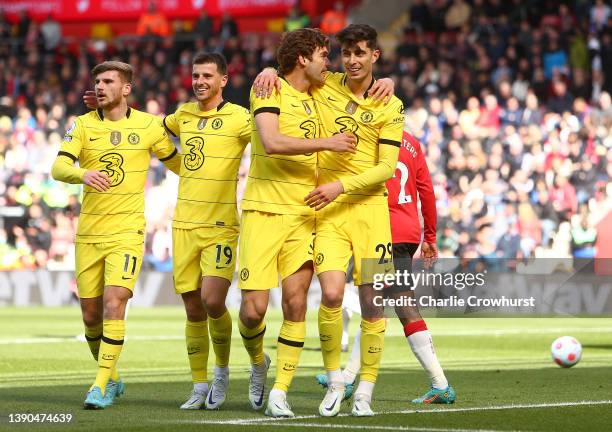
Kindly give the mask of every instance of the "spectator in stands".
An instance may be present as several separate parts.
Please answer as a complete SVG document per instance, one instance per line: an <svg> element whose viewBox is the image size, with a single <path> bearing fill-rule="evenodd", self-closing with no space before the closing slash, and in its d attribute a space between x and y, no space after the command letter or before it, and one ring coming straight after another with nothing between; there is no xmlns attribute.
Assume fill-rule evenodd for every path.
<svg viewBox="0 0 612 432"><path fill-rule="evenodd" d="M605 3L604 0L596 0L590 11L590 23L594 30L599 31L603 29L607 23L612 13L610 6Z"/></svg>
<svg viewBox="0 0 612 432"><path fill-rule="evenodd" d="M299 3L298 2L290 9L287 17L285 20L285 31L289 32L298 29L308 27L310 23L310 17L299 7Z"/></svg>
<svg viewBox="0 0 612 432"><path fill-rule="evenodd" d="M580 219L580 223L573 227L571 231L572 241L572 250L574 258L594 258L596 253L595 246L597 238L597 230L589 223L587 215L583 215Z"/></svg>
<svg viewBox="0 0 612 432"><path fill-rule="evenodd" d="M141 36L150 36L152 35L162 37L167 37L170 33L170 27L166 16L160 11L158 11L156 3L152 1L149 4L147 12L140 16L137 26L137 34Z"/></svg>
<svg viewBox="0 0 612 432"><path fill-rule="evenodd" d="M560 114L567 111L571 111L574 99L573 95L567 91L567 86L565 82L561 79L557 79L552 84L554 96L549 100L548 105L549 109L553 112Z"/></svg>
<svg viewBox="0 0 612 432"><path fill-rule="evenodd" d="M222 41L225 41L231 38L234 38L238 36L238 27L236 22L231 16L228 12L224 12L221 22L219 34Z"/></svg>
<svg viewBox="0 0 612 432"><path fill-rule="evenodd" d="M448 9L444 17L445 21L446 28L449 30L456 30L462 27L467 24L470 18L471 12L471 8L469 4L464 0L453 0L451 5Z"/></svg>
<svg viewBox="0 0 612 432"><path fill-rule="evenodd" d="M323 15L319 26L322 32L328 35L334 35L347 26L347 17L344 8L343 3L339 1L336 1L331 9L327 10Z"/></svg>
<svg viewBox="0 0 612 432"><path fill-rule="evenodd" d="M214 28L212 19L208 15L206 9L202 9L199 16L198 20L196 22L193 32L197 37L201 37L204 41L208 41L214 34Z"/></svg>
<svg viewBox="0 0 612 432"><path fill-rule="evenodd" d="M49 14L46 20L42 25L40 30L43 37L45 49L48 52L54 51L60 42L61 41L62 33L61 25L58 21L54 20L52 14Z"/></svg>
<svg viewBox="0 0 612 432"><path fill-rule="evenodd" d="M4 10L0 8L0 40L8 40L11 35L11 26L9 22L7 21L6 16Z"/></svg>

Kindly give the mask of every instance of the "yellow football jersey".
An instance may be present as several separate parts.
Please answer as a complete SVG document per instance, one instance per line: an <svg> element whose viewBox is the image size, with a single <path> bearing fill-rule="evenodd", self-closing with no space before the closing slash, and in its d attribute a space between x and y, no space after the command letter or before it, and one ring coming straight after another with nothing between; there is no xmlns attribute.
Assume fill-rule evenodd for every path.
<svg viewBox="0 0 612 432"><path fill-rule="evenodd" d="M242 210L254 210L277 214L299 214L303 215L314 214L313 210L305 204L304 199L309 192L316 187L316 175L317 153L298 155L268 155L263 146L253 117L260 112L271 112L279 115L279 133L292 137L312 139L320 136L320 125L312 97L307 93L300 92L292 87L288 82L282 79L281 93L275 92L269 99L257 98L251 88L250 98L252 121L252 142L251 162L246 189L242 203Z"/></svg>
<svg viewBox="0 0 612 432"><path fill-rule="evenodd" d="M251 119L248 110L238 105L223 101L217 108L206 112L200 111L196 101L182 105L177 111L164 119L164 124L170 133L180 138L182 158L178 198L173 220L173 228L189 229L204 226L238 226L236 191L240 163L243 152L251 137Z"/></svg>
<svg viewBox="0 0 612 432"><path fill-rule="evenodd" d="M110 178L110 188L102 193L85 184L83 188L83 197L76 238L77 243L95 243L129 239L143 239L145 226L144 207L144 189L152 151L162 161L179 160L176 149L162 124L161 119L147 113L128 108L127 116L117 121L106 120L101 109L79 116L64 137L57 161L65 164L69 162L70 166L78 160L80 167L80 180L85 170L97 170L105 173ZM70 176L66 176L67 181L73 180Z"/></svg>
<svg viewBox="0 0 612 432"><path fill-rule="evenodd" d="M346 83L346 75L342 73L328 73L324 87L313 89L312 93L321 122L323 136L331 136L338 133L351 133L357 137L356 154L325 151L319 152L319 185L345 179L363 173L379 163L379 145L395 145L398 150L401 143L404 119L404 112L402 102L394 96L387 105L368 97L360 99L353 94ZM347 192L337 197L336 202L370 204L386 204L386 188L383 182L365 188ZM396 161L392 161L395 168Z"/></svg>

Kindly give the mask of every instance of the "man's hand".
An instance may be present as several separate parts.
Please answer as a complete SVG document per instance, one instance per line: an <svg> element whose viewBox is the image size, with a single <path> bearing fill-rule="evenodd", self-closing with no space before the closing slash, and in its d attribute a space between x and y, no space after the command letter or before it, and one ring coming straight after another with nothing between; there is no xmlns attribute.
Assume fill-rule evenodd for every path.
<svg viewBox="0 0 612 432"><path fill-rule="evenodd" d="M88 108L94 110L98 108L97 97L96 99L95 92L91 90L86 90L83 96L83 102L87 107Z"/></svg>
<svg viewBox="0 0 612 432"><path fill-rule="evenodd" d="M281 82L274 68L268 67L263 70L258 74L253 83L253 87L255 92L256 97L261 98L269 98L272 94L275 88L280 92L281 90Z"/></svg>
<svg viewBox="0 0 612 432"><path fill-rule="evenodd" d="M109 189L110 185L110 181L108 177L105 173L99 171L91 170L85 173L83 177L83 183L89 186L100 192L103 192Z"/></svg>
<svg viewBox="0 0 612 432"><path fill-rule="evenodd" d="M317 211L322 209L333 201L334 201L337 196L344 192L343 184L339 181L325 184L319 186L309 193L305 198L306 204Z"/></svg>
<svg viewBox="0 0 612 432"><path fill-rule="evenodd" d="M383 78L376 81L368 92L368 95L372 97L375 100L382 100L386 105L391 98L394 94L395 84L393 80L389 78Z"/></svg>
<svg viewBox="0 0 612 432"><path fill-rule="evenodd" d="M356 153L356 139L354 135L349 133L340 133L324 139L325 140L326 148L327 150L337 152L343 152Z"/></svg>
<svg viewBox="0 0 612 432"><path fill-rule="evenodd" d="M438 256L438 252L436 244L434 243L423 242L421 245L421 257L423 261L424 268L427 269L431 268L436 261Z"/></svg>

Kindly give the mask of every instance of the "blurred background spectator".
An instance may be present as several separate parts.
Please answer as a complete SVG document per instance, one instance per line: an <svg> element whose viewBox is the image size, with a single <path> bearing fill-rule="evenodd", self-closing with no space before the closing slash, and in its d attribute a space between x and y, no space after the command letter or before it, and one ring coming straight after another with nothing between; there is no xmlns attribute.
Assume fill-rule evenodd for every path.
<svg viewBox="0 0 612 432"><path fill-rule="evenodd" d="M584 2L472 0L412 0L381 33L382 56L376 66L376 76L391 76L406 109L406 127L422 144L436 192L439 218L439 246L442 255L518 258L533 256L594 256L598 225L612 210L612 16L606 1ZM41 23L31 20L25 10L9 21L0 9L0 39L11 43L0 43L0 269L36 268L67 269L73 266L74 234L78 218L80 187L54 182L48 174L64 134L76 116L86 112L80 96L91 87L90 70L95 64L111 58L129 62L136 70L130 105L162 117L191 98L191 57L198 50L217 50L226 56L230 75L224 98L247 107L251 81L262 68L274 64L279 31L241 33L239 23L228 13L212 18L204 10L200 15L171 22L152 4L138 25L138 35L118 35L114 38L62 38L62 25L50 14ZM147 183L147 262L150 268L167 271L171 268L171 221L179 179L154 159ZM346 9L346 2L334 2L319 16L308 16L297 3L278 30L318 24L331 35L359 16L357 7ZM250 159L247 149L239 171L238 198L242 198ZM341 70L338 46L333 41L329 69Z"/></svg>

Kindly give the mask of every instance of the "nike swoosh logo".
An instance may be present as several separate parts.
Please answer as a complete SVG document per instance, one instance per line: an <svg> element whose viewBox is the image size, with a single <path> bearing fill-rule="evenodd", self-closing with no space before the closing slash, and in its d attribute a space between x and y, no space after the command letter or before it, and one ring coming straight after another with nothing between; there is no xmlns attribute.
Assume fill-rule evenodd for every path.
<svg viewBox="0 0 612 432"><path fill-rule="evenodd" d="M337 101L337 100L329 96L328 95L327 99L334 102Z"/></svg>
<svg viewBox="0 0 612 432"><path fill-rule="evenodd" d="M182 124L190 123L189 122L189 121L183 121Z"/></svg>
<svg viewBox="0 0 612 432"><path fill-rule="evenodd" d="M225 269L228 267L224 267L216 266L216 269Z"/></svg>
<svg viewBox="0 0 612 432"><path fill-rule="evenodd" d="M90 137L89 140L90 141L94 141L100 139L101 137L94 138Z"/></svg>
<svg viewBox="0 0 612 432"><path fill-rule="evenodd" d="M258 406L261 406L263 402L264 393L264 389L262 389L259 399L254 403ZM277 406L278 408L278 405Z"/></svg>
<svg viewBox="0 0 612 432"><path fill-rule="evenodd" d="M325 409L329 411L333 410L333 409L335 406L338 400L338 398L337 396L333 403L329 406L325 408Z"/></svg>
<svg viewBox="0 0 612 432"><path fill-rule="evenodd" d="M280 410L281 410L285 409L279 406L279 405L275 403L274 405Z"/></svg>
<svg viewBox="0 0 612 432"><path fill-rule="evenodd" d="M300 108L300 106L299 105L295 105L291 104L291 106L296 108Z"/></svg>
<svg viewBox="0 0 612 432"><path fill-rule="evenodd" d="M216 402L214 401L213 400L212 396L212 392L213 391L209 392L208 402L209 404L213 404Z"/></svg>
<svg viewBox="0 0 612 432"><path fill-rule="evenodd" d="M122 276L123 281L124 280L131 279L131 277L128 277Z"/></svg>

